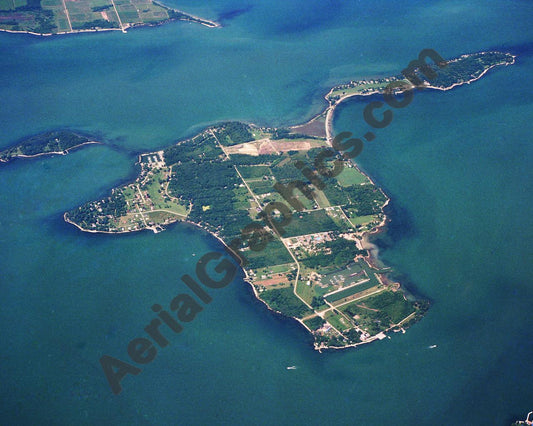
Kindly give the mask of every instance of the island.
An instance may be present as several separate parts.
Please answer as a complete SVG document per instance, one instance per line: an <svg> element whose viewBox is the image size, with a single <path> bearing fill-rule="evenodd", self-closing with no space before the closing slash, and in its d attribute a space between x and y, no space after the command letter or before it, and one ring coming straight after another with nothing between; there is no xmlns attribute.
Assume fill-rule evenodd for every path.
<svg viewBox="0 0 533 426"><path fill-rule="evenodd" d="M6 163L17 158L31 158L46 155L65 155L77 148L90 144L101 143L77 132L66 130L57 130L43 133L26 138L20 141L13 146L0 152L0 162Z"/></svg>
<svg viewBox="0 0 533 426"><path fill-rule="evenodd" d="M226 122L209 128L192 138L160 151L139 155L140 173L135 182L113 189L109 198L88 203L65 213L65 220L86 232L124 233L148 229L158 232L172 222L186 221L202 228L214 235L227 247L245 259L244 272L257 297L275 311L298 320L314 335L317 349L355 345L385 337L384 331L400 330L419 318L427 307L427 302L406 298L398 283L390 279L392 269L380 266L370 257L365 236L385 224L384 206L388 203L388 197L354 164L348 161L339 176L323 179L322 185L315 181L293 193L301 208L290 213L290 223L282 229L268 228L263 237L269 243L260 251L238 242L244 229L251 226L262 227L261 213L270 205L286 202L279 188L304 181L300 164L313 164L319 154L329 147L325 138L292 132L288 129L267 128L239 122ZM334 167L333 161L326 161L326 167Z"/></svg>
<svg viewBox="0 0 533 426"><path fill-rule="evenodd" d="M151 26L177 20L197 23L210 27L218 27L217 23L187 14L162 5L151 0L0 0L0 30L10 32L28 33L36 35L46 35L75 33L91 31L118 30L125 32L128 28L147 25Z"/></svg>
<svg viewBox="0 0 533 426"><path fill-rule="evenodd" d="M532 411L528 413L525 420L518 420L514 422L513 422L511 426L515 426L526 425L530 426L533 425L533 411Z"/></svg>
<svg viewBox="0 0 533 426"><path fill-rule="evenodd" d="M64 213L64 220L84 232L118 234L149 230L158 233L175 222L186 222L203 229L220 240L226 249L240 264L255 296L274 312L297 321L312 335L314 348L318 350L354 347L387 337L388 332L401 332L422 317L429 307L429 302L412 294L398 282L396 272L374 256L372 237L385 229L389 219L385 212L390 199L352 160L337 149L339 135L332 137L331 121L337 106L346 98L381 93L391 81L407 81L404 76L372 80L354 81L334 87L325 95L329 106L307 123L287 128L270 128L247 123L229 121L210 126L193 137L158 151L138 155L140 173L133 182L114 188L109 197L87 203ZM416 89L447 90L479 79L495 66L513 64L516 58L508 53L483 52L462 56L447 62L445 67L434 66L435 77ZM19 156L64 152L78 145L75 138L51 132L20 143L0 154L3 161ZM77 142L90 143L82 138Z"/></svg>

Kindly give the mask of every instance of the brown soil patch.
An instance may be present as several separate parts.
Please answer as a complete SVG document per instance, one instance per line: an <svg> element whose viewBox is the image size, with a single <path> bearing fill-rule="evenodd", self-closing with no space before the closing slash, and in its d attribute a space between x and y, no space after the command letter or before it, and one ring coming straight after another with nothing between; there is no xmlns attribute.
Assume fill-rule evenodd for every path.
<svg viewBox="0 0 533 426"><path fill-rule="evenodd" d="M254 284L256 285L269 286L273 285L286 283L288 282L287 278L283 275L282 274L278 274L272 277L272 278L260 281L256 281Z"/></svg>
<svg viewBox="0 0 533 426"><path fill-rule="evenodd" d="M320 117L313 120L302 125L292 127L291 130L296 133L300 133L305 134L312 136L322 137L325 138L326 136L325 126L325 122L324 118Z"/></svg>

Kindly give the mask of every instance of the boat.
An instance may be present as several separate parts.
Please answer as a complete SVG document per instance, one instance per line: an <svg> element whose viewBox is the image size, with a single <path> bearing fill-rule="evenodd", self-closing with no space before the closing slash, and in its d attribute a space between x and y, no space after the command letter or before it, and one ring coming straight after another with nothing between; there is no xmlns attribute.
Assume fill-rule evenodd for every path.
<svg viewBox="0 0 533 426"><path fill-rule="evenodd" d="M286 369L289 370L293 370L298 368L295 366L287 366Z"/></svg>

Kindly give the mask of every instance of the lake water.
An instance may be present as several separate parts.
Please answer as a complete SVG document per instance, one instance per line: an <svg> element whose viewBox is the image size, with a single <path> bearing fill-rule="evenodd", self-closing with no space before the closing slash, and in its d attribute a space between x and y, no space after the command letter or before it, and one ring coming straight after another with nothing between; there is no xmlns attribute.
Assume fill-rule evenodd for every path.
<svg viewBox="0 0 533 426"><path fill-rule="evenodd" d="M2 424L377 424L387 422L402 424L506 425L533 410L532 365L533 327L530 311L533 292L531 135L533 110L529 80L533 69L533 3L526 1L352 1L211 1L173 0L169 4L200 16L225 19L223 29L183 23L119 32L41 38L0 33L1 147L27 135L56 128L77 128L98 136L106 144L89 146L68 156L19 161L0 167L0 285L2 337L0 385ZM115 185L133 179L136 154L168 145L220 120L237 119L268 125L290 125L305 121L325 107L323 96L331 85L352 79L398 74L424 48L433 48L446 58L492 48L518 53L516 65L497 68L475 83L447 92L417 92L411 105L395 113L394 121L366 146L357 161L392 198L390 232L380 240L382 259L401 273L408 288L433 301L428 315L407 332L359 349L319 354L312 350L310 338L297 324L273 316L256 300L242 278L212 294L214 300L137 376L125 377L121 395L113 396L98 361L104 353L128 361L127 346L155 316L150 308L155 302L167 307L174 296L187 290L180 278L184 273L193 274L199 256L222 247L215 239L192 227L179 224L157 235L148 232L125 236L87 235L62 222L63 211L106 194ZM338 110L334 130L362 135L368 130L361 116L366 100L348 102Z"/></svg>

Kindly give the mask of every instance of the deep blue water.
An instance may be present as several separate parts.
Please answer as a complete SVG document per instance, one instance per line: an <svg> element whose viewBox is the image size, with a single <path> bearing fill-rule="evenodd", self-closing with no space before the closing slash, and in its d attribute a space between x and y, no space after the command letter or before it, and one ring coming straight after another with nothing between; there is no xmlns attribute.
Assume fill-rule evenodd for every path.
<svg viewBox="0 0 533 426"><path fill-rule="evenodd" d="M196 15L223 20L224 28L214 29L181 23L129 31L45 38L0 34L0 129L0 146L7 146L23 136L59 127L80 129L99 136L106 144L87 147L68 156L21 161L0 167L0 285L2 338L0 384L2 424L380 424L507 424L533 410L532 368L533 330L530 309L533 293L531 136L533 111L529 81L533 68L533 4L528 1L353 1L207 1L175 0L167 3ZM357 350L320 354L313 352L308 336L299 326L273 316L256 300L241 279L212 294L213 300L138 376L125 378L121 395L113 396L97 360L104 354L127 360L127 345L155 316L149 308L156 302L166 307L176 294L187 291L179 276L193 273L198 257L221 246L217 241L194 228L178 224L162 234L142 233L120 237L84 234L62 222L63 211L100 196L134 175L135 152L163 147L219 120L240 119L270 125L290 125L306 120L324 108L323 96L331 85L355 78L398 74L424 48L433 48L445 57L494 48L511 50L519 55L516 65L495 69L481 80L453 91L416 93L412 105L395 113L394 121L364 148L358 162L392 198L390 228L380 256L404 275L407 285L433 302L428 315L406 333ZM362 118L365 101L351 101L339 110L334 129L362 135L368 130Z"/></svg>

